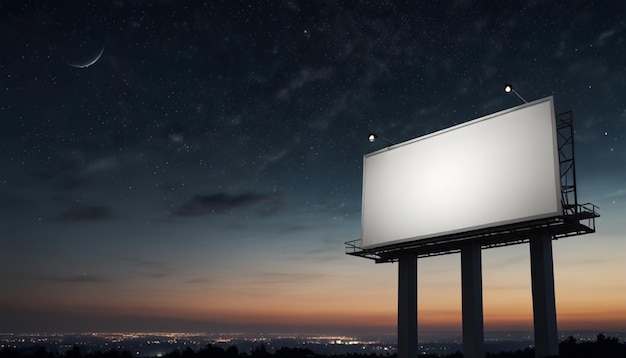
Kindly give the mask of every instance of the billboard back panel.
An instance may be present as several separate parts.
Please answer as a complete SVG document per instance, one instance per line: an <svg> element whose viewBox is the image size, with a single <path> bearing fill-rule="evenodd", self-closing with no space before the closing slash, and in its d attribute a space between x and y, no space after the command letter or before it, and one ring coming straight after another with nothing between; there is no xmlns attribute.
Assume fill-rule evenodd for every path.
<svg viewBox="0 0 626 358"><path fill-rule="evenodd" d="M362 246L366 249L390 244L431 238L454 233L547 217L562 215L556 130L552 97L543 99L484 117L380 150L364 157L362 209Z"/></svg>

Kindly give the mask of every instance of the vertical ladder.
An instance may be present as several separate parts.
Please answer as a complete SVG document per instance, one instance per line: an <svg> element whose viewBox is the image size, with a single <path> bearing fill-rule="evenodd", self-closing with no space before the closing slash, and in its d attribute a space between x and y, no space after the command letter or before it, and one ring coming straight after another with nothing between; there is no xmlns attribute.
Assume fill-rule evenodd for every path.
<svg viewBox="0 0 626 358"><path fill-rule="evenodd" d="M578 210L578 205L576 189L576 178L575 171L574 148L573 123L573 116L572 111L569 111L556 115L557 137L560 172L562 203L564 215L575 215Z"/></svg>

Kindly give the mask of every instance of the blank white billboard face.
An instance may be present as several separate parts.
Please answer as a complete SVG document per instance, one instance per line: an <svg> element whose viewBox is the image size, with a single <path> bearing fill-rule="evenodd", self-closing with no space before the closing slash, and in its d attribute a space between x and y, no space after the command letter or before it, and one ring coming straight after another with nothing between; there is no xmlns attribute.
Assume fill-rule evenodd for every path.
<svg viewBox="0 0 626 358"><path fill-rule="evenodd" d="M531 103L500 112L378 151L364 156L364 167L362 209L362 248L369 248L407 241L411 241L505 224L561 215L560 182L556 130L552 96Z"/></svg>

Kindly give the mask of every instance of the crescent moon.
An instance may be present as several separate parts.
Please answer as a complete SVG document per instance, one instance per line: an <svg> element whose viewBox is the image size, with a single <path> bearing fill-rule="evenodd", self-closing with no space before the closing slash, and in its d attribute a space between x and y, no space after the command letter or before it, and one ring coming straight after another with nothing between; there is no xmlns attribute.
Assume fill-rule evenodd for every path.
<svg viewBox="0 0 626 358"><path fill-rule="evenodd" d="M102 47L98 54L94 58L87 62L83 63L76 64L74 63L67 63L71 66L77 68L86 68L96 63L101 57L104 51L104 47Z"/></svg>

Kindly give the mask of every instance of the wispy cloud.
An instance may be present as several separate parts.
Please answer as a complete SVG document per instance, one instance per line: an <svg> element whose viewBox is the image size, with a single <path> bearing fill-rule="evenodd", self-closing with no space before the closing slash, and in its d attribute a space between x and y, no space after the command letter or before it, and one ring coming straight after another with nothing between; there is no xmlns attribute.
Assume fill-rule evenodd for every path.
<svg viewBox="0 0 626 358"><path fill-rule="evenodd" d="M58 220L67 221L91 221L108 220L113 217L111 209L105 206L99 205L75 205L68 209L62 213L57 217Z"/></svg>
<svg viewBox="0 0 626 358"><path fill-rule="evenodd" d="M165 263L158 261L150 260L146 260L141 258L124 256L122 260L131 264L134 266L142 268L152 268L150 269L159 268L163 268L165 265Z"/></svg>
<svg viewBox="0 0 626 358"><path fill-rule="evenodd" d="M60 184L62 190L71 191L85 187L100 177L102 173L114 170L118 167L118 160L112 156L95 158L87 152L78 150L73 150L69 151L62 151L55 153L53 158L36 169L33 174L40 180L48 181L54 177L54 182Z"/></svg>
<svg viewBox="0 0 626 358"><path fill-rule="evenodd" d="M117 166L117 161L115 157L106 157L102 158L96 159L88 163L84 166L83 171L86 174L95 174L106 171L115 169Z"/></svg>
<svg viewBox="0 0 626 358"><path fill-rule="evenodd" d="M198 277L196 278L192 278L187 280L186 282L192 284L207 284L212 283L215 281L208 278L202 277Z"/></svg>
<svg viewBox="0 0 626 358"><path fill-rule="evenodd" d="M37 280L42 281L62 283L101 283L112 282L112 280L106 276L83 273L83 274L72 275L68 275L50 276L44 276L36 277Z"/></svg>
<svg viewBox="0 0 626 358"><path fill-rule="evenodd" d="M500 260L496 262L492 262L485 266L488 266L489 270L498 270L518 265L523 262L528 260L528 258L520 255L520 256L511 257L503 260Z"/></svg>
<svg viewBox="0 0 626 358"><path fill-rule="evenodd" d="M133 272L135 275L140 276L144 278L148 278L157 279L164 278L172 276L172 273L166 272L146 272L137 271Z"/></svg>
<svg viewBox="0 0 626 358"><path fill-rule="evenodd" d="M604 197L606 198L613 199L621 197L626 196L626 188L620 188L618 189L605 194Z"/></svg>
<svg viewBox="0 0 626 358"><path fill-rule="evenodd" d="M332 74L332 70L328 68L323 68L314 70L309 68L303 68L288 84L278 91L276 96L278 100L284 101L289 99L294 91L296 91L311 82L323 80L330 78Z"/></svg>
<svg viewBox="0 0 626 358"><path fill-rule="evenodd" d="M298 273L276 272L263 272L265 273L260 273L254 281L254 283L259 284L265 285L286 284L298 283L307 282L313 281L321 279L325 277L325 275L317 273Z"/></svg>
<svg viewBox="0 0 626 358"><path fill-rule="evenodd" d="M511 284L507 285L498 283L500 284L492 285L485 285L484 288L485 290L494 291L507 291L522 290L526 291L530 288L529 287L528 285L518 284Z"/></svg>
<svg viewBox="0 0 626 358"><path fill-rule="evenodd" d="M362 209L356 205L351 201L346 198L338 198L336 199L331 199L312 205L315 210L319 212L326 213L336 214L338 213L342 215L349 216L359 215Z"/></svg>
<svg viewBox="0 0 626 358"><path fill-rule="evenodd" d="M157 279L172 276L172 271L166 263L158 261L150 260L146 260L141 258L125 256L121 259L131 265L131 269L130 272L135 275L144 277L149 278L153 278Z"/></svg>
<svg viewBox="0 0 626 358"><path fill-rule="evenodd" d="M266 193L262 194L250 192L239 194L219 193L204 195L197 195L192 198L180 206L176 212L176 215L184 217L194 217L215 214L226 213L233 210L242 209L247 209L253 207L258 207L260 213L266 215L272 214L280 208L280 195L276 193Z"/></svg>
<svg viewBox="0 0 626 358"><path fill-rule="evenodd" d="M615 35L620 33L624 28L624 27L623 23L621 23L615 27L609 28L600 33L596 41L596 46L603 46L607 44L611 39L615 37Z"/></svg>

